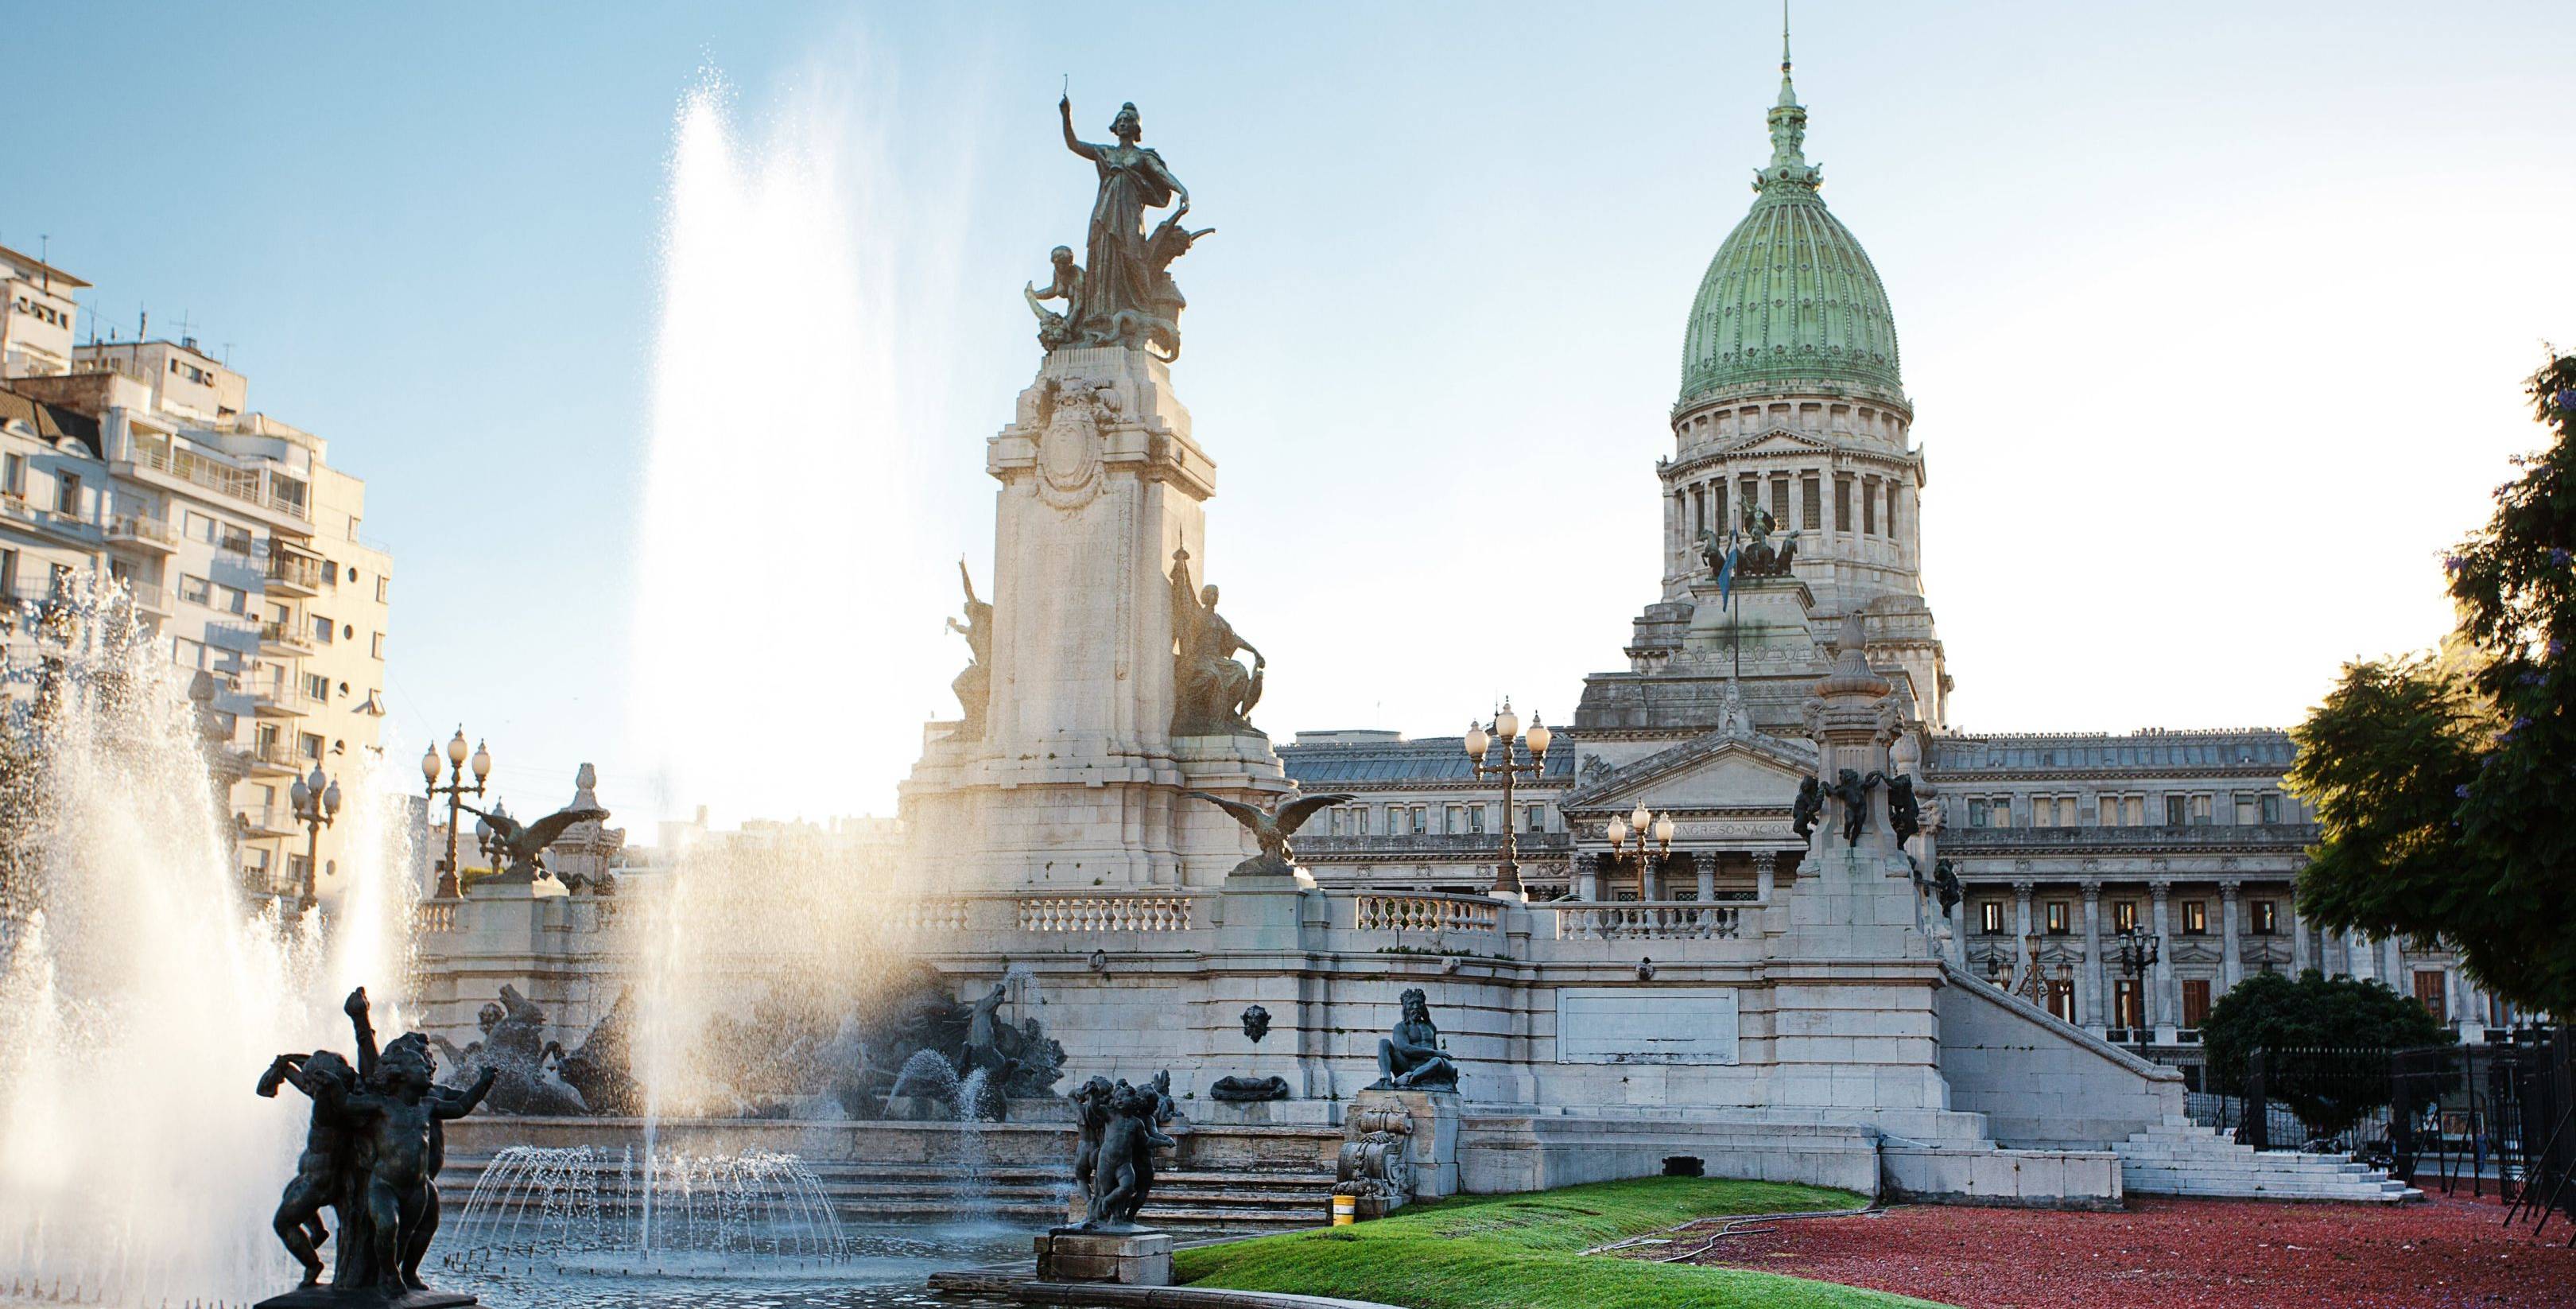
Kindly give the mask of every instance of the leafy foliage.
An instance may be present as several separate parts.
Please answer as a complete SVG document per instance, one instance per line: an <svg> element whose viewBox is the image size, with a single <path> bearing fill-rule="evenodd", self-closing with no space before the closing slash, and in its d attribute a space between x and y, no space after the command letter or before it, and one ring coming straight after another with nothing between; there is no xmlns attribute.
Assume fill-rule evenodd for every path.
<svg viewBox="0 0 2576 1309"><path fill-rule="evenodd" d="M2355 663L2295 735L2301 750L2289 784L2317 807L2323 840L2297 887L2302 914L2328 928L2441 941L2457 949L2486 989L2526 1007L2576 1014L2576 820L2576 671L2565 656L2576 639L2576 355L2555 358L2528 383L2536 417L2553 432L2547 449L2515 461L2521 473L2496 491L2496 512L2445 562L2460 621L2442 655Z"/></svg>
<svg viewBox="0 0 2576 1309"><path fill-rule="evenodd" d="M2243 1094L2248 1056L2256 1050L2327 1050L2356 1052L2355 1057L2275 1059L2267 1071L2266 1094L2286 1104L2308 1125L2328 1135L2353 1125L2370 1110L2388 1102L2386 1051L2450 1042L2454 1035L2420 1004L2377 981L2325 976L2312 968L2294 980L2281 974L2257 974L2224 993L2200 1028L2211 1087L2224 1094Z"/></svg>

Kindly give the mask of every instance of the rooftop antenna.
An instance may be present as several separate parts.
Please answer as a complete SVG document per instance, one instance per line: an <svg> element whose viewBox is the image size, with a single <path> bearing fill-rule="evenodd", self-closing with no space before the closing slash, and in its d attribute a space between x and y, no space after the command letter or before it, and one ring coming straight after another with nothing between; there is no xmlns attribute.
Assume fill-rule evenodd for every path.
<svg viewBox="0 0 2576 1309"><path fill-rule="evenodd" d="M50 281L49 234L40 233L40 279L44 290L50 295Z"/></svg>
<svg viewBox="0 0 2576 1309"><path fill-rule="evenodd" d="M232 342L227 341L222 343L222 362L225 367L229 369L229 354L233 346Z"/></svg>

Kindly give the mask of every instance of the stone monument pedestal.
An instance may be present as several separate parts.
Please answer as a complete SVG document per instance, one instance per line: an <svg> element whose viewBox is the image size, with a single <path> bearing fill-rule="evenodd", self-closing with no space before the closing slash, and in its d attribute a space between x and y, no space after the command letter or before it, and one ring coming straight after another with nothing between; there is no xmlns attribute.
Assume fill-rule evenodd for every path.
<svg viewBox="0 0 2576 1309"><path fill-rule="evenodd" d="M1034 1238L1038 1279L1051 1282L1097 1282L1144 1286L1170 1286L1173 1239L1168 1233L1145 1230L1115 1231L1087 1231L1071 1228L1056 1228Z"/></svg>
<svg viewBox="0 0 2576 1309"><path fill-rule="evenodd" d="M458 1309L479 1304L476 1295L464 1292L435 1290L411 1290L395 1293L372 1289L344 1289L325 1284L303 1287L258 1302L253 1309Z"/></svg>
<svg viewBox="0 0 2576 1309"><path fill-rule="evenodd" d="M1429 1200L1442 1198L1459 1191L1458 1141L1460 1097L1456 1090L1365 1090L1357 1103L1373 1103L1390 1100L1401 1104L1412 1125L1407 1154L1411 1167L1412 1199Z"/></svg>

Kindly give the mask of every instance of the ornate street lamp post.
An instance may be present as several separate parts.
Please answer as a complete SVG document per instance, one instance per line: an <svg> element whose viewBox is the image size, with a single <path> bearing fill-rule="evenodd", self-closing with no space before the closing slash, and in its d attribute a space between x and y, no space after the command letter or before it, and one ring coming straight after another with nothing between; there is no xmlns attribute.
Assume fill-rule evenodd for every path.
<svg viewBox="0 0 2576 1309"><path fill-rule="evenodd" d="M2129 1028L2141 1054L2145 1052L2148 1042L2147 1002L2143 979L2147 971L2156 966L2160 958L2160 942L2157 937L2133 926L2127 930L2116 934L2117 959L2120 967L2132 983L2132 994L2136 997L2137 1009Z"/></svg>
<svg viewBox="0 0 2576 1309"><path fill-rule="evenodd" d="M420 760L429 798L445 795L450 803L445 857L439 865L435 896L452 899L462 893L458 878L457 848L458 822L462 796L469 793L481 797L492 765L488 749L479 742L472 751L470 761L474 780L470 787L462 781L468 762L468 748L460 726L445 748L449 782L440 785L440 750L433 744Z"/></svg>
<svg viewBox="0 0 2576 1309"><path fill-rule="evenodd" d="M294 817L308 829L308 845L298 909L299 914L311 911L318 902L318 832L331 825L341 804L341 793L336 781L327 777L317 761L309 777L297 779L291 787L290 794Z"/></svg>
<svg viewBox="0 0 2576 1309"><path fill-rule="evenodd" d="M1625 843L1632 833L1636 842L1635 857L1640 900L1661 899L1656 885L1675 830L1669 815L1653 816L1641 801L1626 819L1613 815L1605 830L1614 864L1619 860ZM1647 847L1650 840L1655 844L1652 851Z"/></svg>
<svg viewBox="0 0 2576 1309"><path fill-rule="evenodd" d="M1503 803L1501 856L1491 894L1499 898L1526 899L1526 891L1518 874L1513 813L1515 780L1520 773L1535 776L1543 772L1545 757L1553 735L1533 714L1526 740L1529 762L1516 761L1516 743L1522 740L1519 718L1507 700L1489 724L1472 723L1463 743L1470 758L1472 775L1477 778L1500 777ZM1487 764L1487 754L1498 744L1500 748L1499 762Z"/></svg>

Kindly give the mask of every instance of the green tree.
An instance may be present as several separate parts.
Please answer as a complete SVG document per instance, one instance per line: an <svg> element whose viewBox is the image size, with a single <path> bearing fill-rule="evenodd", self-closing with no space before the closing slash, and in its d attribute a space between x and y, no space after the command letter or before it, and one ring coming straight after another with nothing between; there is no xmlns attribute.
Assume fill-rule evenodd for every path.
<svg viewBox="0 0 2576 1309"><path fill-rule="evenodd" d="M2528 382L2534 410L2552 437L2540 454L2516 458L2517 476L2496 490L2494 515L2445 562L2460 621L2440 654L2354 663L2294 736L2300 749L2288 783L2317 810L2322 839L2297 884L2300 912L2322 927L2444 943L2457 950L2486 989L2522 1006L2576 1015L2576 739L2576 673L2565 656L2576 637L2576 356L2557 357Z"/></svg>
<svg viewBox="0 0 2576 1309"><path fill-rule="evenodd" d="M2319 1050L2360 1052L2274 1061L2266 1077L2266 1095L2289 1106L2308 1125L2328 1135L2345 1129L2390 1098L2385 1051L2451 1042L2454 1035L2419 1003L2374 980L2330 978L2312 968L2294 979L2280 974L2257 974L2228 990L2212 1008L2201 1029L2209 1087L2223 1094L2243 1094L2248 1055L2257 1050Z"/></svg>

